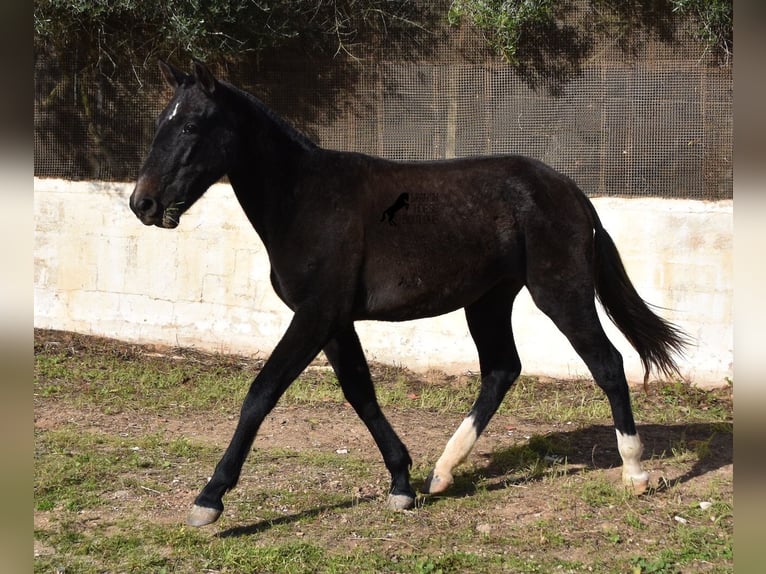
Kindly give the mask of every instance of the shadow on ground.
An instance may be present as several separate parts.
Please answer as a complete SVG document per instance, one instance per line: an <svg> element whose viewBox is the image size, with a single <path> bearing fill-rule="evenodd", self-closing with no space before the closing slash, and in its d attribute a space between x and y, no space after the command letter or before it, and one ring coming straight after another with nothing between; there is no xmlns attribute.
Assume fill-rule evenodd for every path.
<svg viewBox="0 0 766 574"><path fill-rule="evenodd" d="M617 449L614 428L606 425L593 425L572 431L547 433L533 436L523 444L497 449L487 456L487 463L455 476L455 485L443 496L427 497L427 504L434 504L454 498L475 495L478 483L483 483L482 489L490 491L510 488L522 482L528 484L541 481L548 474L543 472L530 476L524 472L524 466L539 460L551 462L566 460L567 464L561 466L561 475L573 476L584 472L614 468L621 464ZM733 463L733 435L731 423L697 423L686 425L649 424L640 426L639 431L645 446L644 460L672 460L680 451L696 452L695 461L685 473L669 482L663 481L649 492L660 492L672 485L685 483ZM353 507L371 499L361 499L323 506L297 513L224 530L216 535L222 538L255 535L281 524L289 524L316 517L326 512ZM414 481L415 489L423 485Z"/></svg>
<svg viewBox="0 0 766 574"><path fill-rule="evenodd" d="M539 472L530 476L525 467L541 459L549 463L567 461L559 470L561 474L570 476L593 470L615 468L621 465L613 426L605 425L592 425L573 431L547 433L530 437L529 441L504 448L496 449L488 455L486 464L456 475L455 489L448 494L455 496L468 496L476 491L476 484L483 481L490 482L481 488L488 490L499 490L522 482L529 483L541 480L547 473ZM640 426L638 430L644 444L643 461L670 459L678 452L687 451L695 452L695 461L687 472L673 480L672 484L682 484L733 463L733 432L732 423L699 423L684 425L650 424Z"/></svg>

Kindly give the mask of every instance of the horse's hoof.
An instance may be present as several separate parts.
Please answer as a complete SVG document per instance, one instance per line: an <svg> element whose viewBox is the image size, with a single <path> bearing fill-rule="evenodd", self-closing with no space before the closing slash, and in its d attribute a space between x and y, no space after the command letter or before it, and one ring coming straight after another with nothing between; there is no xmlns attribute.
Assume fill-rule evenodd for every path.
<svg viewBox="0 0 766 574"><path fill-rule="evenodd" d="M640 495L647 491L649 484L649 473L644 471L640 475L634 476L623 474L622 479L624 485L635 495Z"/></svg>
<svg viewBox="0 0 766 574"><path fill-rule="evenodd" d="M415 504L415 498L411 496L404 494L388 494L387 504L388 508L392 510L405 510L413 508Z"/></svg>
<svg viewBox="0 0 766 574"><path fill-rule="evenodd" d="M199 505L194 504L187 518L187 524L196 527L200 527L214 523L219 518L223 511L217 509L199 506Z"/></svg>
<svg viewBox="0 0 766 574"><path fill-rule="evenodd" d="M444 492L453 482L453 478L451 474L447 475L435 475L433 470L428 476L423 486L423 492L427 494L438 494Z"/></svg>

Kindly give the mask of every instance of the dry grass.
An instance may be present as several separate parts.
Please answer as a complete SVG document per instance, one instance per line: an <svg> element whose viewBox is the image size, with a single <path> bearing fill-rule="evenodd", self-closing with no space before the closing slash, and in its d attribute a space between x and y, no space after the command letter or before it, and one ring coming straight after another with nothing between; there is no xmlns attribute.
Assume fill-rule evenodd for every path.
<svg viewBox="0 0 766 574"><path fill-rule="evenodd" d="M526 377L513 389L446 496L421 498L415 511L390 512L384 506L388 477L371 438L340 395L332 373L320 363L305 373L263 425L238 487L227 496L225 514L214 526L198 530L184 526L185 512L228 442L242 396L262 361L183 350L150 348L59 332L37 331L35 342L35 572L270 572L730 572L732 568L732 407L730 391L702 392L680 384L655 384L650 395L635 392L634 401L654 486L648 495L633 498L619 484L618 459L605 399L590 381L543 381ZM372 366L385 411L414 456L413 485L418 487L478 391L475 377L420 376L400 367Z"/></svg>

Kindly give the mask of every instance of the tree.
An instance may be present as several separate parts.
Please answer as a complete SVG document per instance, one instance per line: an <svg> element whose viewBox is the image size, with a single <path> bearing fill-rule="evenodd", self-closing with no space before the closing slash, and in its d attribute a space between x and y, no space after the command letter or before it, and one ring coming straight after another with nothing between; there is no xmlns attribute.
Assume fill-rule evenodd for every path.
<svg viewBox="0 0 766 574"><path fill-rule="evenodd" d="M353 58L379 52L383 45L405 47L425 44L443 36L445 24L476 26L494 52L521 70L533 58L540 58L540 43L559 43L557 55L569 49L576 58L593 42L588 35L592 29L629 38L646 30L657 32L663 40L672 40L679 25L692 31L704 44L705 48L727 63L732 51L732 0L450 0L271 0L72 0L34 0L34 36L36 53L76 53L82 62L103 71L118 65L143 63L158 56L183 60L193 56L209 60L230 61L257 54L265 49L297 44L307 54L331 56L341 54Z"/></svg>
<svg viewBox="0 0 766 574"><path fill-rule="evenodd" d="M416 3L406 0L167 0L163 2L147 0L34 0L34 34L36 51L51 52L78 51L86 60L102 69L126 62L141 62L158 56L184 58L191 56L213 60L233 59L291 42L301 42L307 51L331 54L344 53L351 55L362 46L374 43L376 38L388 33L406 33L419 27L418 20L421 10Z"/></svg>
<svg viewBox="0 0 766 574"><path fill-rule="evenodd" d="M673 39L677 27L688 27L719 60L728 62L732 52L732 0L567 0L563 1L543 0L453 0L448 15L451 24L456 25L468 20L479 29L490 47L511 65L519 66L539 44L552 34L576 39L583 36L581 29L590 26L604 30L614 30L623 35L632 35L642 30L657 30L664 41Z"/></svg>
<svg viewBox="0 0 766 574"><path fill-rule="evenodd" d="M670 0L673 12L689 17L695 21L696 25L695 31L698 38L702 40L709 49L728 62L733 50L733 5L732 0Z"/></svg>

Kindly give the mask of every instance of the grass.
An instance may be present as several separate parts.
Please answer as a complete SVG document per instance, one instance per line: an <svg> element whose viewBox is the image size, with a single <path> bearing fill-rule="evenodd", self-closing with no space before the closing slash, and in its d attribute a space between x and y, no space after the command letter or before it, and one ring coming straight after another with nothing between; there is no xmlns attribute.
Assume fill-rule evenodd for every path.
<svg viewBox="0 0 766 574"><path fill-rule="evenodd" d="M347 408L331 372L320 363L299 378L280 404L289 420L286 428L251 453L238 487L227 495L225 513L215 526L193 530L182 523L189 504L219 458L229 430L210 440L211 424L231 420L260 362L254 359L203 354L181 349L152 349L69 334L38 331L35 346L35 572L222 572L390 572L394 573L499 572L732 572L733 521L731 461L732 411L730 391L705 392L675 383L654 385L651 393L633 392L635 409L645 441L652 446L644 459L658 483L647 496L632 497L616 479L614 435L605 398L590 381L545 381L524 377L509 394L495 420L490 452L476 452L456 474L454 486L446 496L421 497L413 511L393 512L384 508L388 477L376 452L355 447L343 455L314 441L351 439L343 418L328 422L318 413ZM477 378L417 375L402 368L372 365L384 410L412 424L413 485L421 485L433 462L444 441L416 431L441 416L458 421L477 394ZM305 420L306 437L288 435L295 420Z"/></svg>
<svg viewBox="0 0 766 574"><path fill-rule="evenodd" d="M110 434L85 432L71 425L44 432L36 431L36 447L35 458L40 482L35 491L36 510L64 510L75 511L100 508L110 504L103 496L108 492L127 489L144 489L156 492L167 489L160 475L172 468L178 468L198 460L214 461L218 454L215 449L194 444L185 439L164 440L160 435L154 433L131 439Z"/></svg>
<svg viewBox="0 0 766 574"><path fill-rule="evenodd" d="M181 349L165 353L147 352L131 345L119 350L94 347L84 353L69 345L39 343L36 349L35 379L38 396L49 398L74 398L113 413L135 408L165 413L182 414L187 410L229 413L237 411L255 373L260 369L262 361L233 357L209 355ZM574 381L560 389L534 378L521 376L497 412L543 422L609 420L609 406L602 391L591 381ZM378 366L373 370L379 401L382 406L407 407L443 412L465 413L477 395L480 382L478 376L442 377L437 381L424 379L402 367ZM707 392L679 382L656 384L651 395L633 393L633 408L637 420L649 418L658 423L675 422L682 416L685 422L726 421L730 420L730 400L727 394ZM326 366L313 366L301 375L282 397L281 405L310 405L343 402L342 393L332 371Z"/></svg>

